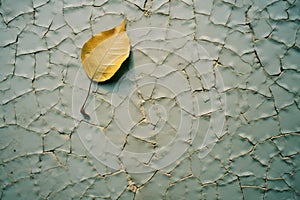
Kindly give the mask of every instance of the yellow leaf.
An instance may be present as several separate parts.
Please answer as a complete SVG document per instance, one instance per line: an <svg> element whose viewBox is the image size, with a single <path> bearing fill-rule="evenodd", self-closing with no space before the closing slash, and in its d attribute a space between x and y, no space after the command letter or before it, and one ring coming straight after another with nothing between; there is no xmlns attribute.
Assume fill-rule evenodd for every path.
<svg viewBox="0 0 300 200"><path fill-rule="evenodd" d="M129 39L125 31L126 19L124 19L122 23L118 26L106 31L101 32L95 35L86 42L83 46L81 52L82 65L88 77L92 80L98 82L102 82L107 80L111 78L117 71L129 55L130 50L130 46Z"/></svg>

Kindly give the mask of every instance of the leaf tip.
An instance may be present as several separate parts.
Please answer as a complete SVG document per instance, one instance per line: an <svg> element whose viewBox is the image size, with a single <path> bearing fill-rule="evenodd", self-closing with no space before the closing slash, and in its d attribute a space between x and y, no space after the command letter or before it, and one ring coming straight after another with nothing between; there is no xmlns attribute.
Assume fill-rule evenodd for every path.
<svg viewBox="0 0 300 200"><path fill-rule="evenodd" d="M121 30L125 31L126 29L127 18L125 17L121 24L120 23Z"/></svg>

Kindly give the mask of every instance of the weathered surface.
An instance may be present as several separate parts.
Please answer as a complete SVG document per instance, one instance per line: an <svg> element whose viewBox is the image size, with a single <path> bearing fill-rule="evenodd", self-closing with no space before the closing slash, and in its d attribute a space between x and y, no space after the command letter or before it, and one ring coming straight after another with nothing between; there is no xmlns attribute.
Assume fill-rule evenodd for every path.
<svg viewBox="0 0 300 200"><path fill-rule="evenodd" d="M299 58L300 54L299 1L221 0L185 0L159 1L145 0L107 1L1 0L0 14L0 104L0 167L1 199L187 199L280 199L299 199L300 193L300 137ZM89 80L81 67L80 50L85 41L94 34L119 24L125 16L128 20L127 31L132 45L128 72L115 82L93 86L93 93L88 100L87 111L91 116L91 120L85 121L79 111L87 91Z"/></svg>

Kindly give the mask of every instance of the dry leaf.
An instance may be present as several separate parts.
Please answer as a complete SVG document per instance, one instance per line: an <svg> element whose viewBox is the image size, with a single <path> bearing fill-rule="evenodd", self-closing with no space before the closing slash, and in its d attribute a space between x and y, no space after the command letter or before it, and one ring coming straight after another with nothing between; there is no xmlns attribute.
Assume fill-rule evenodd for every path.
<svg viewBox="0 0 300 200"><path fill-rule="evenodd" d="M129 55L130 50L130 46L129 39L125 31L126 19L124 19L122 23L118 26L106 31L101 32L95 35L85 43L81 51L81 56L83 68L90 79L97 82L102 82L107 80L111 78L117 71Z"/></svg>
<svg viewBox="0 0 300 200"><path fill-rule="evenodd" d="M84 108L88 98L90 92L92 81L101 82L105 81L111 78L118 70L129 55L130 51L130 44L129 39L125 31L126 19L124 19L122 23L118 26L106 31L101 32L95 35L84 44L81 51L81 56L83 68L87 75L91 80L86 98L80 110L80 111L86 119L90 119L90 116L86 113Z"/></svg>

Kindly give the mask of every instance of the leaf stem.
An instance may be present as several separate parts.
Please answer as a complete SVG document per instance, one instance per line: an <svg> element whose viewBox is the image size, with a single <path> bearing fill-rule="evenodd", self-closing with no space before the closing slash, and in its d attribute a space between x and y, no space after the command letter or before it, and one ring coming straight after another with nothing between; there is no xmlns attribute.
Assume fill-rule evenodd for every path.
<svg viewBox="0 0 300 200"><path fill-rule="evenodd" d="M80 112L84 117L85 119L90 120L90 116L86 113L84 108L88 98L90 94L91 86L93 81L91 79L88 90L87 95L83 104L80 110Z"/></svg>

